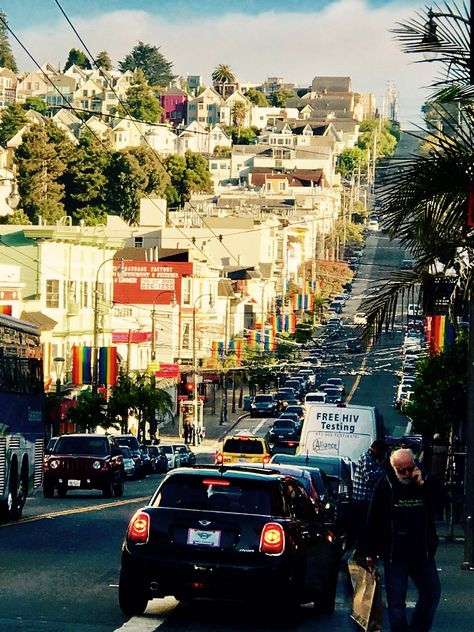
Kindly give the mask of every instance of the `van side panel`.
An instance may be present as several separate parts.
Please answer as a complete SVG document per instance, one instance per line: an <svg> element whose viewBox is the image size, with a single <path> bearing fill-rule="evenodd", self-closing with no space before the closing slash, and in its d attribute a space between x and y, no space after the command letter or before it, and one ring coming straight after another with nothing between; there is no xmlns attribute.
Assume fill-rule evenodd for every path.
<svg viewBox="0 0 474 632"><path fill-rule="evenodd" d="M360 455L366 451L375 439L383 438L384 434L382 417L375 407L356 405L339 406L332 404L315 404L307 403L305 407L305 415L297 454L316 454L335 455L349 458L356 463Z"/></svg>

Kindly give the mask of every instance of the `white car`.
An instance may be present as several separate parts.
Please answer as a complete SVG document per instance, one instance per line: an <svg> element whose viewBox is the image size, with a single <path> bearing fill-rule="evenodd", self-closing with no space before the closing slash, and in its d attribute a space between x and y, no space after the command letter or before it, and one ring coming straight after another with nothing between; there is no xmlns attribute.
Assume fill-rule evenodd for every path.
<svg viewBox="0 0 474 632"><path fill-rule="evenodd" d="M173 469L181 466L179 452L174 445L170 445L162 444L160 447L161 451L164 452L168 460L168 470Z"/></svg>
<svg viewBox="0 0 474 632"><path fill-rule="evenodd" d="M368 230L371 231L378 232L379 230L379 222L376 220L369 220L368 225Z"/></svg>
<svg viewBox="0 0 474 632"><path fill-rule="evenodd" d="M365 312L356 312L353 318L353 323L357 325L366 325L367 323L367 318Z"/></svg>

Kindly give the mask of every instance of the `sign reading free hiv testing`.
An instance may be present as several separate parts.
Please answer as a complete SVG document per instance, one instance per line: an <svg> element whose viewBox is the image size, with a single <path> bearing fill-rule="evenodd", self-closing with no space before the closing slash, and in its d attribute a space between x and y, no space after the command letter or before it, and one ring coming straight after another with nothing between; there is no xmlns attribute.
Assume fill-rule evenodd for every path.
<svg viewBox="0 0 474 632"><path fill-rule="evenodd" d="M182 283L182 277L191 275L193 270L193 264L189 262L170 262L166 261L156 262L126 260L122 262L114 260L114 302L124 304L136 304L159 305L170 304L174 292L179 305L181 303Z"/></svg>

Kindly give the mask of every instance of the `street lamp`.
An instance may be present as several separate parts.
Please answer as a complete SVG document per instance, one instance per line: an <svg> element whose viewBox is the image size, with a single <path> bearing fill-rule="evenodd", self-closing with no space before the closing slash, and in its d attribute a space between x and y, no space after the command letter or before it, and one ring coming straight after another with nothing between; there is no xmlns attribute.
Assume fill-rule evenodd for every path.
<svg viewBox="0 0 474 632"><path fill-rule="evenodd" d="M193 385L194 413L194 438L193 443L196 444L196 434L198 427L198 401L197 378L197 351L196 328L196 305L201 298L209 297L209 307L213 309L213 295L209 293L198 295L193 303L192 323L193 345Z"/></svg>
<svg viewBox="0 0 474 632"><path fill-rule="evenodd" d="M18 190L16 178L14 177L6 177L0 178L0 183L7 182L11 183L11 187L10 191L6 197L5 200L10 208L14 210L18 207L21 199Z"/></svg>
<svg viewBox="0 0 474 632"><path fill-rule="evenodd" d="M151 351L151 359L153 362L156 358L156 302L161 295L170 293L172 294L170 304L172 308L176 307L176 294L174 290L164 290L159 292L156 296L153 304L152 317L152 323L151 342L152 346Z"/></svg>
<svg viewBox="0 0 474 632"><path fill-rule="evenodd" d="M94 291L94 305L93 309L94 313L93 328L93 361L92 384L93 393L97 393L99 376L98 371L98 345L99 323L98 293L99 273L105 264L115 260L116 258L112 257L103 261L99 266L96 272ZM124 271L124 264L122 258L118 272L120 278Z"/></svg>

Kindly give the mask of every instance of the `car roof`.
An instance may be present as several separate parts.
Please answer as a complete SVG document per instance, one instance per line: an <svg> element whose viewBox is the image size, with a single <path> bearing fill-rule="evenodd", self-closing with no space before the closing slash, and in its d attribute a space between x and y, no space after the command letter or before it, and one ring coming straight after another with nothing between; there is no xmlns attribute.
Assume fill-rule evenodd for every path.
<svg viewBox="0 0 474 632"><path fill-rule="evenodd" d="M217 466L207 465L197 465L192 467L182 467L174 469L167 473L164 479L185 474L188 476L191 475L199 477L203 475L237 478L245 478L251 480L270 480L281 479L283 475L279 474L274 470L268 469L264 467L253 467L250 465L235 465L221 465Z"/></svg>

